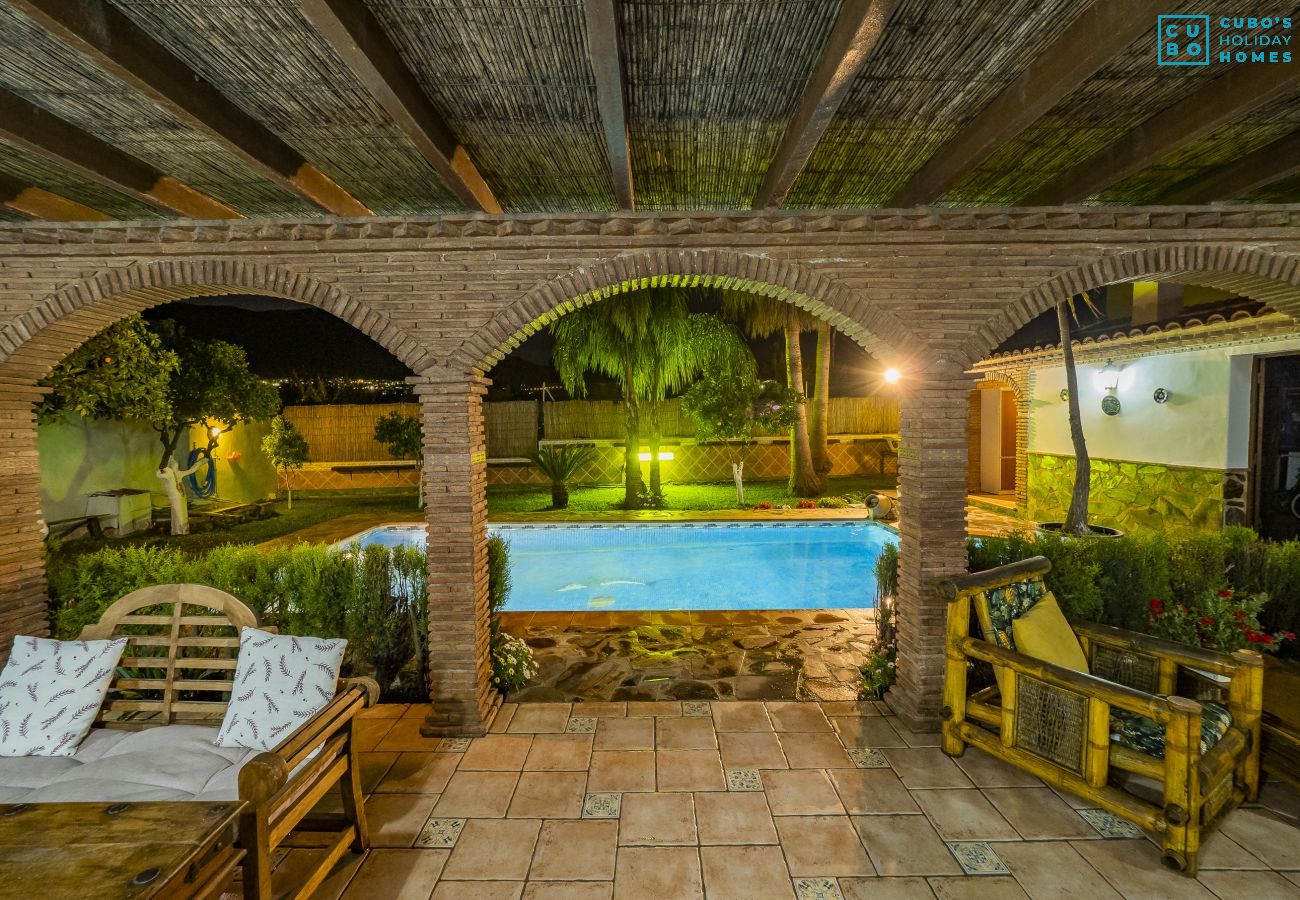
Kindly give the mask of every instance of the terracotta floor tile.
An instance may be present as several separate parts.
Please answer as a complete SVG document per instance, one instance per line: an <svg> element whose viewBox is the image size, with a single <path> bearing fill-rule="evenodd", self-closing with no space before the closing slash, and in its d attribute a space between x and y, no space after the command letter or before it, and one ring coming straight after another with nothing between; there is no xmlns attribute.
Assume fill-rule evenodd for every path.
<svg viewBox="0 0 1300 900"><path fill-rule="evenodd" d="M843 815L845 811L832 784L825 771L816 769L797 770L772 770L763 772L761 777L772 814L776 816L789 815Z"/></svg>
<svg viewBox="0 0 1300 900"><path fill-rule="evenodd" d="M576 771L585 770L589 767L593 741L593 734L540 734L534 737L524 765L525 770L556 771Z"/></svg>
<svg viewBox="0 0 1300 900"><path fill-rule="evenodd" d="M451 778L436 807L437 816L459 818L499 818L505 816L520 773L508 772L457 772Z"/></svg>
<svg viewBox="0 0 1300 900"><path fill-rule="evenodd" d="M1283 870L1300 870L1300 840L1294 827L1286 824L1265 809L1247 808L1237 810L1227 816L1222 826L1223 833L1274 869Z"/></svg>
<svg viewBox="0 0 1300 900"><path fill-rule="evenodd" d="M538 772L530 771L521 774L507 814L511 818L580 818L586 790L587 773L583 771L573 772Z"/></svg>
<svg viewBox="0 0 1300 900"><path fill-rule="evenodd" d="M628 701L626 712L627 717L676 717L681 715L681 705L679 701Z"/></svg>
<svg viewBox="0 0 1300 900"><path fill-rule="evenodd" d="M939 900L1026 900L1027 896L1015 879L1009 876L963 876L929 878L930 886Z"/></svg>
<svg viewBox="0 0 1300 900"><path fill-rule="evenodd" d="M774 730L763 703L755 701L712 702L713 721L717 732L769 732Z"/></svg>
<svg viewBox="0 0 1300 900"><path fill-rule="evenodd" d="M718 745L711 718L705 717L679 717L657 719L655 740L657 750L716 750Z"/></svg>
<svg viewBox="0 0 1300 900"><path fill-rule="evenodd" d="M410 705L403 703L389 703L381 702L363 710L357 714L357 719L368 719L372 718L385 719L392 719L401 718Z"/></svg>
<svg viewBox="0 0 1300 900"><path fill-rule="evenodd" d="M764 793L760 792L703 792L694 794L699 843L706 845L777 844L777 834Z"/></svg>
<svg viewBox="0 0 1300 900"><path fill-rule="evenodd" d="M881 715L873 701L867 700L848 700L844 701L823 701L818 704L826 717L862 716L872 716Z"/></svg>
<svg viewBox="0 0 1300 900"><path fill-rule="evenodd" d="M529 876L530 880L567 881L609 881L614 879L618 824L615 820L578 820L543 821Z"/></svg>
<svg viewBox="0 0 1300 900"><path fill-rule="evenodd" d="M761 769L783 769L789 766L782 749L781 742L775 733L769 732L733 732L719 733L717 737L724 767L730 769L744 768Z"/></svg>
<svg viewBox="0 0 1300 900"><path fill-rule="evenodd" d="M377 849L370 852L350 882L343 896L346 900L365 900L376 897L390 898L394 900L427 900L433 885L437 881L449 855L449 851L425 849Z"/></svg>
<svg viewBox="0 0 1300 900"><path fill-rule="evenodd" d="M954 761L977 787L985 788L1042 787L1044 783L1035 776L989 754L978 748L968 746L963 755Z"/></svg>
<svg viewBox="0 0 1300 900"><path fill-rule="evenodd" d="M619 847L617 872L614 883L614 900L704 900L698 849L692 847Z"/></svg>
<svg viewBox="0 0 1300 900"><path fill-rule="evenodd" d="M461 759L461 754L429 752L407 752L399 755L376 789L379 793L437 793L443 791Z"/></svg>
<svg viewBox="0 0 1300 900"><path fill-rule="evenodd" d="M458 768L463 771L483 770L488 771L521 771L533 742L533 734L491 734L484 737L474 739L463 755Z"/></svg>
<svg viewBox="0 0 1300 900"><path fill-rule="evenodd" d="M1250 898L1250 900L1300 900L1300 888L1277 873L1260 871L1202 871L1198 880L1212 891L1220 898Z"/></svg>
<svg viewBox="0 0 1300 900"><path fill-rule="evenodd" d="M373 793L399 756L396 752L367 752L358 754L358 760L363 793Z"/></svg>
<svg viewBox="0 0 1300 900"><path fill-rule="evenodd" d="M538 882L529 882L524 890L522 900L611 900L613 887L611 882Z"/></svg>
<svg viewBox="0 0 1300 900"><path fill-rule="evenodd" d="M365 802L367 819L372 843L375 847L389 847L410 848L440 798L438 794L375 794Z"/></svg>
<svg viewBox="0 0 1300 900"><path fill-rule="evenodd" d="M875 870L848 816L777 816L775 822L790 874L795 877L810 876L873 875Z"/></svg>
<svg viewBox="0 0 1300 900"><path fill-rule="evenodd" d="M780 732L828 732L832 731L830 723L817 704L805 702L767 702L765 705L775 731Z"/></svg>
<svg viewBox="0 0 1300 900"><path fill-rule="evenodd" d="M502 703L488 730L491 734L505 733L512 718L519 704L509 703Z"/></svg>
<svg viewBox="0 0 1300 900"><path fill-rule="evenodd" d="M880 878L839 878L838 883L845 900L934 900L934 894L923 877L882 877Z"/></svg>
<svg viewBox="0 0 1300 900"><path fill-rule="evenodd" d="M359 752L367 752L375 750L381 739L386 736L399 719L383 718L371 718L357 721L354 730L354 744Z"/></svg>
<svg viewBox="0 0 1300 900"><path fill-rule="evenodd" d="M610 792L654 791L656 787L655 753L651 751L598 751L592 753L590 767L588 772L587 791L591 793Z"/></svg>
<svg viewBox="0 0 1300 900"><path fill-rule="evenodd" d="M940 749L921 748L917 749L887 749L883 751L890 764L909 790L936 788L968 788L973 786L960 769Z"/></svg>
<svg viewBox="0 0 1300 900"><path fill-rule="evenodd" d="M619 826L619 845L659 846L692 845L697 843L696 819L692 794L687 793L630 793L622 798Z"/></svg>
<svg viewBox="0 0 1300 900"><path fill-rule="evenodd" d="M740 846L736 847L710 846L701 848L700 853L705 891L709 900L789 900L792 895L791 877L780 848L773 846Z"/></svg>
<svg viewBox="0 0 1300 900"><path fill-rule="evenodd" d="M492 882L476 881L440 881L434 889L430 900L519 900L524 886L523 882L496 881Z"/></svg>
<svg viewBox="0 0 1300 900"><path fill-rule="evenodd" d="M1120 900L1120 896L1089 863L1064 841L1001 842L994 849L1033 900Z"/></svg>
<svg viewBox="0 0 1300 900"><path fill-rule="evenodd" d="M593 747L595 751L616 750L654 750L655 734L655 718L602 718L598 723Z"/></svg>
<svg viewBox="0 0 1300 900"><path fill-rule="evenodd" d="M718 752L705 750L656 751L656 782L658 791L715 791L725 789L725 780Z"/></svg>
<svg viewBox="0 0 1300 900"><path fill-rule="evenodd" d="M1085 838L1094 836L1095 832L1081 817L1054 793L1045 787L1033 788L1011 788L985 789L984 795L1021 836L1031 840Z"/></svg>
<svg viewBox="0 0 1300 900"><path fill-rule="evenodd" d="M830 733L786 733L780 735L781 746L790 768L854 768L855 766L837 736Z"/></svg>
<svg viewBox="0 0 1300 900"><path fill-rule="evenodd" d="M627 713L627 703L623 701L589 701L579 704L575 704L570 715L576 716L602 718L613 717L625 717Z"/></svg>
<svg viewBox="0 0 1300 900"><path fill-rule="evenodd" d="M896 747L901 748L907 746L906 742L893 728L884 716L834 716L830 720L845 747L878 749Z"/></svg>
<svg viewBox="0 0 1300 900"><path fill-rule="evenodd" d="M883 769L830 769L827 774L847 812L851 814L898 814L919 813L920 809L893 770Z"/></svg>
<svg viewBox="0 0 1300 900"><path fill-rule="evenodd" d="M880 816L853 816L852 820L879 874L883 876L906 875L961 875L962 870L944 843L924 816L906 815L884 815Z"/></svg>
<svg viewBox="0 0 1300 900"><path fill-rule="evenodd" d="M1215 896L1197 881L1168 869L1161 864L1159 849L1146 839L1129 840L1099 840L1071 842L1071 846L1121 894L1130 900L1175 898L1179 900L1210 900Z"/></svg>
<svg viewBox="0 0 1300 900"><path fill-rule="evenodd" d="M524 880L528 873L542 821L535 819L470 819L465 825L452 851L443 874L447 880Z"/></svg>
<svg viewBox="0 0 1300 900"><path fill-rule="evenodd" d="M1021 836L997 811L981 792L975 789L942 789L918 791L913 794L914 799L931 820L936 830L945 841L969 841L1016 840Z"/></svg>
<svg viewBox="0 0 1300 900"><path fill-rule="evenodd" d="M406 717L392 721L392 727L373 749L381 751L421 751L430 752L435 750L441 738L427 738L420 734L420 729L425 721L423 717Z"/></svg>
<svg viewBox="0 0 1300 900"><path fill-rule="evenodd" d="M564 733L572 705L565 703L525 703L519 705L506 729L507 733Z"/></svg>

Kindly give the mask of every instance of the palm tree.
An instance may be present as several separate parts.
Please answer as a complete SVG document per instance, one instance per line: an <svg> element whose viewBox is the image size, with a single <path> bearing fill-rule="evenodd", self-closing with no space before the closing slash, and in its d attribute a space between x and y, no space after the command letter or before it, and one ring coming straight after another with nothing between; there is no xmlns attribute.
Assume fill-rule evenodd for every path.
<svg viewBox="0 0 1300 900"><path fill-rule="evenodd" d="M746 293L722 291L721 300L724 312L744 320L747 332L754 337L766 337L778 332L784 336L787 384L790 390L802 397L806 397L800 336L802 331L817 327L813 317L788 302ZM826 479L815 467L811 441L807 405L801 402L790 432L791 473L788 490L796 496L811 497L819 496L826 491ZM819 379L824 385L827 379Z"/></svg>
<svg viewBox="0 0 1300 900"><path fill-rule="evenodd" d="M738 330L711 314L690 312L683 292L670 289L647 289L589 306L563 317L551 327L556 339L554 361L562 381L573 396L585 395L587 374L594 372L615 379L623 393L625 438L625 507L635 508L643 506L647 491L641 476L639 453L643 409L650 445L650 473L649 498L656 503L661 499L661 487L659 407L669 394L681 391L704 370L735 369L754 370L754 359Z"/></svg>
<svg viewBox="0 0 1300 900"><path fill-rule="evenodd" d="M810 445L813 468L822 479L828 478L831 467L828 451L828 428L830 392L829 383L833 332L829 323L819 318L816 322L816 343L814 396L809 418Z"/></svg>

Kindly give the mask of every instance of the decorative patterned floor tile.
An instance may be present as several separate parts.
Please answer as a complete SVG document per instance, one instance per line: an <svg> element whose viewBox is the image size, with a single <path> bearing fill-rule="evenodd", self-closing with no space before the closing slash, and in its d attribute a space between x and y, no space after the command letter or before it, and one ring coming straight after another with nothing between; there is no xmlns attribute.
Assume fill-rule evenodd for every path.
<svg viewBox="0 0 1300 900"><path fill-rule="evenodd" d="M844 896L834 878L820 877L805 877L792 880L798 900L844 900Z"/></svg>
<svg viewBox="0 0 1300 900"><path fill-rule="evenodd" d="M977 841L975 842L949 842L948 847L964 871L968 875L1004 875L1011 873L999 856L995 853L987 842Z"/></svg>
<svg viewBox="0 0 1300 900"><path fill-rule="evenodd" d="M471 738L444 738L439 741L435 748L436 752L464 752L470 748Z"/></svg>
<svg viewBox="0 0 1300 900"><path fill-rule="evenodd" d="M889 762L880 750L860 748L849 748L846 752L857 768L889 768Z"/></svg>
<svg viewBox="0 0 1300 900"><path fill-rule="evenodd" d="M466 823L467 819L455 818L439 818L431 817L425 824L415 842L416 846L434 848L449 848L454 847Z"/></svg>
<svg viewBox="0 0 1300 900"><path fill-rule="evenodd" d="M758 769L727 769L726 774L727 788L731 791L762 791L763 787Z"/></svg>
<svg viewBox="0 0 1300 900"><path fill-rule="evenodd" d="M621 809L621 793L602 792L600 793L590 793L585 796L582 813L582 818L619 818Z"/></svg>
<svg viewBox="0 0 1300 900"><path fill-rule="evenodd" d="M1112 839L1128 839L1141 838L1145 835L1138 827L1106 810L1099 808L1086 808L1076 810L1102 837Z"/></svg>
<svg viewBox="0 0 1300 900"><path fill-rule="evenodd" d="M706 701L685 701L682 705L682 716L711 716L712 712L710 703Z"/></svg>
<svg viewBox="0 0 1300 900"><path fill-rule="evenodd" d="M596 730L598 719L594 717L570 717L567 722L566 733L575 734L587 734L594 733Z"/></svg>

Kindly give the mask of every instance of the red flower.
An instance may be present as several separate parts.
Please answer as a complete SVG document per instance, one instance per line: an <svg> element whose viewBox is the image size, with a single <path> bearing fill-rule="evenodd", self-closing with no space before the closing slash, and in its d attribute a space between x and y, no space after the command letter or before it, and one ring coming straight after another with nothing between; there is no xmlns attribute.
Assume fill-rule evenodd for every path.
<svg viewBox="0 0 1300 900"><path fill-rule="evenodd" d="M1178 608L1181 613L1185 614L1189 611L1183 603L1178 604Z"/></svg>
<svg viewBox="0 0 1300 900"><path fill-rule="evenodd" d="M1201 616L1198 620L1198 624L1202 626L1206 626L1215 624L1215 619L1211 617L1205 616Z"/></svg>
<svg viewBox="0 0 1300 900"><path fill-rule="evenodd" d="M1231 598L1233 595L1233 591L1229 589L1223 589L1218 592L1218 596L1222 598Z"/></svg>
<svg viewBox="0 0 1300 900"><path fill-rule="evenodd" d="M1294 640L1296 636L1294 632L1290 631L1287 631L1282 633L1284 640Z"/></svg>
<svg viewBox="0 0 1300 900"><path fill-rule="evenodd" d="M1241 620L1245 619L1247 614L1243 611L1238 611L1233 613L1234 619Z"/></svg>
<svg viewBox="0 0 1300 900"><path fill-rule="evenodd" d="M1149 602L1149 611L1152 616L1159 616L1163 614L1164 610L1162 601L1156 598L1152 598Z"/></svg>
<svg viewBox="0 0 1300 900"><path fill-rule="evenodd" d="M1245 635L1247 642L1267 645L1273 643L1272 636L1251 630L1248 630Z"/></svg>

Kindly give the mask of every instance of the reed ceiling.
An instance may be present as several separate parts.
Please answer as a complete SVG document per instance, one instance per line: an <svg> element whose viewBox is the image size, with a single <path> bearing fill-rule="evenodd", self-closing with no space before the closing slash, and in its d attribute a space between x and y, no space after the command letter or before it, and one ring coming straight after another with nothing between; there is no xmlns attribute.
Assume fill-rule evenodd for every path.
<svg viewBox="0 0 1300 900"><path fill-rule="evenodd" d="M171 177L235 214L253 217L434 214L468 209L511 212L607 211L627 204L618 186L628 177L635 208L654 210L751 209L775 171L789 174L778 205L794 208L888 207L976 129L1005 92L1022 83L1054 52L1062 32L1128 0L874 0L889 15L878 34L863 26L853 39L863 52L827 83L817 73L846 59L844 40L869 3L847 0L0 0L0 88L18 104L0 108L0 183L46 190L115 219L146 219L194 213L113 170L101 172L39 145L44 134L20 111L34 108L130 157L147 173ZM1216 79L1249 66L1157 67L1153 4L1131 2L1136 18L1114 52L1053 94L1051 104L966 164L943 172L923 202L947 206L1015 206L1069 184L1083 166L1163 113L1194 105ZM1243 156L1300 133L1298 63L1261 66L1287 87L1242 102L1207 131L1153 150L1127 173L1087 190L1083 202L1121 205L1169 203L1201 182L1225 174ZM195 111L166 86L150 89L151 66L107 57L130 44L90 50L51 22L63 9L120 21L117 34L154 42L218 101ZM1227 179L1223 201L1300 202L1300 175L1290 160L1271 181ZM1188 0L1159 11L1240 15L1231 0ZM1296 0L1256 0L1249 14L1300 16ZM19 217L17 201L6 195L0 219ZM794 137L804 138L804 154L788 150ZM613 77L601 61L618 58Z"/></svg>

